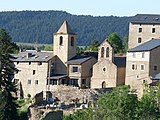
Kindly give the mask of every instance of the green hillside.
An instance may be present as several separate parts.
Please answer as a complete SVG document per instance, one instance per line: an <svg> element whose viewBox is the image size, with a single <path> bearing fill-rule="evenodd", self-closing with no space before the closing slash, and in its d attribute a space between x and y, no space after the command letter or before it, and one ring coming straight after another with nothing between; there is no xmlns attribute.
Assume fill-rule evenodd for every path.
<svg viewBox="0 0 160 120"><path fill-rule="evenodd" d="M53 43L53 33L55 33L63 22L65 20L67 20L71 27L74 32L77 33L78 37L78 45L88 45L92 42L91 41L95 39L101 42L111 33L113 32L117 32L122 39L128 32L128 24L131 19L131 17L126 17L106 16L98 16L96 17L88 15L73 15L63 11L13 11L11 12L0 12L0 28L4 28L5 29L9 32L12 37L13 41L17 42L34 43L48 44Z"/></svg>

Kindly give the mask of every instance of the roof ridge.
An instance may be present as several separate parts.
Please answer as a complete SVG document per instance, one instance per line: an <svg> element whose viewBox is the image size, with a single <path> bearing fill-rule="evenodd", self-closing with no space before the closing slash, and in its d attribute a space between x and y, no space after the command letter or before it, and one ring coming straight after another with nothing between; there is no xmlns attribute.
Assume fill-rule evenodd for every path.
<svg viewBox="0 0 160 120"><path fill-rule="evenodd" d="M57 33L64 34L74 34L71 29L67 21L65 20L57 32Z"/></svg>

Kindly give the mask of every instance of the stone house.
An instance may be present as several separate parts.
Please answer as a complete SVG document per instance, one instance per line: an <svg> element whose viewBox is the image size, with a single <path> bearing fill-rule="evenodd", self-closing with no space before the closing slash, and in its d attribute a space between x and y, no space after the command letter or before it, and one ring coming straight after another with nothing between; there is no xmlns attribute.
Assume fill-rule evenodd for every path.
<svg viewBox="0 0 160 120"><path fill-rule="evenodd" d="M68 75L70 79L71 84L75 86L78 86L82 88L89 88L90 86L90 79L92 75L93 63L94 65L97 61L94 57L88 56L76 56L74 57L67 62L68 66L67 69L68 67Z"/></svg>
<svg viewBox="0 0 160 120"><path fill-rule="evenodd" d="M54 65L54 57L52 53L42 52L31 51L29 52L22 52L17 55L15 55L13 56L17 59L13 59L13 60L15 67L16 68L18 69L15 74L14 77L14 82L19 85L19 95L26 98L28 95L29 94L30 94L32 98L35 94L35 93L39 93L43 91L46 91L47 83L48 77L53 75L54 73L54 71L52 65Z"/></svg>
<svg viewBox="0 0 160 120"><path fill-rule="evenodd" d="M160 15L148 14L136 14L138 15L134 16L132 21L130 22L129 27L129 39L128 48L130 49L135 47L139 45L152 39L159 39L160 37Z"/></svg>
<svg viewBox="0 0 160 120"><path fill-rule="evenodd" d="M137 92L140 97L143 93L144 83L148 83L148 84L152 83L152 79L156 79L157 74L159 74L160 70L160 51L160 39L153 39L151 40L150 40L141 44L138 46L128 50L127 55L126 69L126 73L125 84L130 85L132 89L138 90L137 91Z"/></svg>
<svg viewBox="0 0 160 120"><path fill-rule="evenodd" d="M125 73L126 57L124 56L116 56L114 53L113 48L110 43L106 40L99 46L98 57L98 61L93 67L93 75L91 79L91 88L107 88L114 87L125 84Z"/></svg>

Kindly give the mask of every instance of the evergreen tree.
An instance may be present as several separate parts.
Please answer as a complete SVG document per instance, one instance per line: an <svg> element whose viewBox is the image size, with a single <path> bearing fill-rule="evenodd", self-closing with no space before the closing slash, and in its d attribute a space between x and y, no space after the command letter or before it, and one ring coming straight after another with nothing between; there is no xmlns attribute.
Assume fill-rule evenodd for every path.
<svg viewBox="0 0 160 120"><path fill-rule="evenodd" d="M123 47L122 42L120 38L116 32L115 32L111 34L107 37L107 39L111 44L113 47L115 53L122 53L123 51Z"/></svg>
<svg viewBox="0 0 160 120"><path fill-rule="evenodd" d="M18 48L15 44L11 42L11 38L7 32L3 29L0 29L0 94L1 98L0 103L0 116L1 114L0 118L4 120L16 120L18 119L17 114L17 109L18 105L16 103L16 90L17 90L15 85L14 84L12 80L15 69L11 60L13 57L12 58L11 53L15 53L13 52Z"/></svg>

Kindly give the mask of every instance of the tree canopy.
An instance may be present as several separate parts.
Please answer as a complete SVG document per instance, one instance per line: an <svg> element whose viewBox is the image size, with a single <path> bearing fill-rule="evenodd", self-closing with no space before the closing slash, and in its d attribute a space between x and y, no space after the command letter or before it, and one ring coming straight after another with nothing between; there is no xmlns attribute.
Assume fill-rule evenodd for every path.
<svg viewBox="0 0 160 120"><path fill-rule="evenodd" d="M123 51L123 46L122 41L118 34L115 32L113 33L108 36L107 35L107 40L110 42L113 47L115 53L122 53Z"/></svg>
<svg viewBox="0 0 160 120"><path fill-rule="evenodd" d="M147 85L147 90L145 90L144 94L141 99L138 99L137 95L136 95L135 91L130 90L130 87L128 86L121 86L116 88L111 92L107 92L99 98L97 102L94 105L94 107L90 107L89 109L83 110L76 112L73 114L68 116L64 116L64 120L83 120L84 118L88 120L157 120L159 115L160 115L160 86L159 86L156 88L149 88Z"/></svg>

